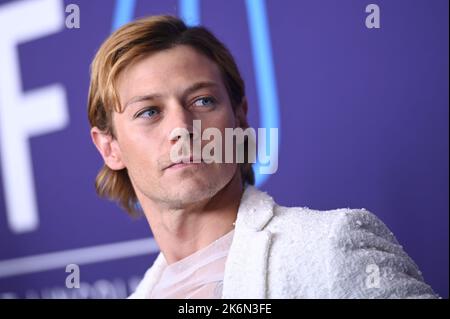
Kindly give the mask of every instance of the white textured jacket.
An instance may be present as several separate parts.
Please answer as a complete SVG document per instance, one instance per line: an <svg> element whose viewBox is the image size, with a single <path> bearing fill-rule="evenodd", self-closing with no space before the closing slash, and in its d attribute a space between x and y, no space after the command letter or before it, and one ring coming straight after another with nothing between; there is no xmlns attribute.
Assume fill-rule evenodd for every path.
<svg viewBox="0 0 450 319"><path fill-rule="evenodd" d="M436 297L430 286L424 283L420 272L415 264L404 251L388 228L376 216L364 209L339 209L327 211L318 211L303 207L290 208L278 206L270 196L252 186L247 186L242 197L237 216L233 240L225 266L223 286L223 298L431 298ZM148 298L152 289L158 281L167 263L161 252L130 298Z"/></svg>

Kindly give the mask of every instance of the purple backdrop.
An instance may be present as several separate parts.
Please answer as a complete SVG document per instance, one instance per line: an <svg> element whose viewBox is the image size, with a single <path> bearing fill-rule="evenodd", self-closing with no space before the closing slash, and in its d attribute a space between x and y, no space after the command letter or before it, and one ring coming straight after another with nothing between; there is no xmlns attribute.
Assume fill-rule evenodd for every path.
<svg viewBox="0 0 450 319"><path fill-rule="evenodd" d="M281 205L304 206L323 210L344 207L365 208L376 214L387 224L422 271L427 282L443 297L448 298L448 216L449 212L448 135L448 0L349 1L283 1L267 0L266 4L279 107L281 140L278 171L261 188L268 191ZM155 257L155 253L144 253L139 239L152 237L145 219L132 220L114 204L97 198L93 186L96 173L103 163L90 141L86 110L90 63L98 47L111 31L115 1L62 1L61 8L74 2L80 7L80 29L68 29L20 43L17 48L23 93L57 83L64 87L69 121L65 128L29 138L39 223L35 230L19 233L13 231L7 221L6 195L5 183L0 170L0 297L125 297ZM236 58L246 82L251 124L258 128L259 106L245 1L227 1L201 1L201 21L226 43ZM136 1L135 16L166 13L178 15L178 1ZM79 263L83 289L65 289L65 264ZM381 29L367 29L365 25L365 6L374 2L381 8ZM114 252L102 260L100 252L96 261L89 246L105 252L109 246ZM0 1L0 18L2 10L12 1ZM0 30L0 44L3 36L9 30ZM138 247L134 254L129 247ZM9 150L0 147L0 153Z"/></svg>

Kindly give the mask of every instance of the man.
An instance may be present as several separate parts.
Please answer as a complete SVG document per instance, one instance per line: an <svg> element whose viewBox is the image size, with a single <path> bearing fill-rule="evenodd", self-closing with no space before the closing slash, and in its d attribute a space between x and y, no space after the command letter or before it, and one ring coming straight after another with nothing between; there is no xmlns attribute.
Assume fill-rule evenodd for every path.
<svg viewBox="0 0 450 319"><path fill-rule="evenodd" d="M289 208L277 206L271 197L254 187L254 177L250 163L207 162L193 153L193 141L189 141L188 163L174 161L170 154L182 141L181 129L195 139L194 121L200 121L202 131L215 127L224 137L226 128L247 128L247 105L244 86L234 59L222 43L203 27L188 28L176 17L156 16L129 23L111 35L102 45L93 61L89 97L89 116L92 140L106 163L95 180L98 195L118 201L129 214L144 212L161 252L131 298L430 298L435 296L431 288L425 284L415 264L407 255L384 224L366 210L339 209L326 212L315 211L307 208ZM200 141L203 148L207 141Z"/></svg>

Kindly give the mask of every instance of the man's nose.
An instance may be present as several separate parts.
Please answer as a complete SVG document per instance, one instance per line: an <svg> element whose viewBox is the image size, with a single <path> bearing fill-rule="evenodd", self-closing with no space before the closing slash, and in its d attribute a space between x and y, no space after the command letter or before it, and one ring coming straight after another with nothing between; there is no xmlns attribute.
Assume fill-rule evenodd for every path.
<svg viewBox="0 0 450 319"><path fill-rule="evenodd" d="M173 104L166 116L166 120L168 124L168 136L170 143L174 144L180 139L188 134L191 141L193 140L194 133L193 122L195 119L192 113L187 109L177 102L174 106Z"/></svg>

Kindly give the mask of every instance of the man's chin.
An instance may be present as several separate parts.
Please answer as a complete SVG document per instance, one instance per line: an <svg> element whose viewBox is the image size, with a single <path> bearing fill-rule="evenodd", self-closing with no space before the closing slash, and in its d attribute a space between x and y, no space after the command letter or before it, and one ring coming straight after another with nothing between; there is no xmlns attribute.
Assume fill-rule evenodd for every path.
<svg viewBox="0 0 450 319"><path fill-rule="evenodd" d="M223 188L226 182L222 183L219 181L209 177L202 178L202 176L197 176L195 177L191 177L176 181L167 186L167 192L168 196L181 204L190 204L211 198Z"/></svg>
<svg viewBox="0 0 450 319"><path fill-rule="evenodd" d="M193 201L197 201L208 197L212 197L216 191L215 190L219 186L212 181L205 181L197 179L188 179L190 178L179 181L177 185L173 185L173 194L177 194L178 199L184 199L187 201L191 200Z"/></svg>
<svg viewBox="0 0 450 319"><path fill-rule="evenodd" d="M235 173L231 170L227 171L214 169L206 170L187 171L178 174L167 175L164 181L166 193L166 198L180 204L178 205L186 205L206 200L213 197L227 185L232 179Z"/></svg>

